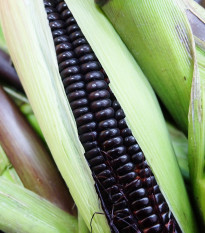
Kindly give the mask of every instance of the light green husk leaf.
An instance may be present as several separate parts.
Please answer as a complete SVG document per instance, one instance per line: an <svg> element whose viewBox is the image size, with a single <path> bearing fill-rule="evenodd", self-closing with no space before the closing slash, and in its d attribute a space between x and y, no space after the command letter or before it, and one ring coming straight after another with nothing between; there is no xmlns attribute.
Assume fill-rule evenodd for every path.
<svg viewBox="0 0 205 233"><path fill-rule="evenodd" d="M0 177L3 177L16 184L23 186L23 185L20 179L12 165L8 159L6 154L5 153L3 149L0 144Z"/></svg>
<svg viewBox="0 0 205 233"><path fill-rule="evenodd" d="M81 215L80 214L79 212L78 215L78 233L89 233L90 232Z"/></svg>
<svg viewBox="0 0 205 233"><path fill-rule="evenodd" d="M1 177L0 178L0 210L1 208L0 217L0 229L6 232L15 233L64 233L66 232L73 233L77 232L77 221L75 217L71 216L46 200L37 195L32 192Z"/></svg>
<svg viewBox="0 0 205 233"><path fill-rule="evenodd" d="M2 50L7 51L7 48L3 33L1 25L1 22L0 25L0 49L4 49Z"/></svg>
<svg viewBox="0 0 205 233"><path fill-rule="evenodd" d="M196 50L197 52L198 68L199 72L197 76L194 78L192 88L192 94L190 107L189 118L189 163L191 180L194 194L194 197L197 204L198 209L202 217L203 221L203 225L205 226L205 198L204 200L205 194L205 50L197 46Z"/></svg>
<svg viewBox="0 0 205 233"><path fill-rule="evenodd" d="M172 144L175 152L180 169L184 179L185 179L185 181L189 182L190 177L189 176L188 157L188 140L184 134L169 123L167 123L167 127L170 135Z"/></svg>
<svg viewBox="0 0 205 233"><path fill-rule="evenodd" d="M191 29L185 11L183 2L180 0L155 0L141 1L131 0L127 1L121 0L112 0L103 6L104 11L136 60L146 75L155 90L180 127L187 133L188 117L188 112L190 97L192 79L194 71L193 49L194 47Z"/></svg>
<svg viewBox="0 0 205 233"><path fill-rule="evenodd" d="M41 0L31 1L31 0L24 1L0 0L0 8L5 35L11 55L23 85L50 149L61 173L65 180L84 220L89 228L91 217L96 212L101 212L94 187L94 183L83 155L84 151L78 139L75 123L60 80L52 39ZM171 145L165 123L154 93L137 64L109 22L100 10L95 5L93 1L87 0L65 0L78 23L109 77L111 82L111 87L125 112L127 122L143 151L149 163L170 208L184 232L195 233L194 219L177 162ZM109 232L104 216L96 214L92 222L93 232Z"/></svg>

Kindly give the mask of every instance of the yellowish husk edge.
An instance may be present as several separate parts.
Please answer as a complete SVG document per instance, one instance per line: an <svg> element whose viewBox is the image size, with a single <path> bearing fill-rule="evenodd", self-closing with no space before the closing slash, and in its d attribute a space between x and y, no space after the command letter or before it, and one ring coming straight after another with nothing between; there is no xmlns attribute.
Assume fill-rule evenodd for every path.
<svg viewBox="0 0 205 233"><path fill-rule="evenodd" d="M13 14L12 18L6 21L4 19L8 13L3 11L2 21L4 25L4 29L11 54L20 77L39 122L47 142L51 150L55 160L62 174L87 225L89 226L90 220L94 212L100 211L99 204L94 188L94 184L89 169L83 156L83 150L79 142L73 117L69 106L68 106L62 84L59 75L50 32L47 24L45 12L43 12L43 5L40 0L35 2L27 1L27 5L21 2L11 4L11 0L6 3L2 2ZM109 76L111 80L111 87L123 108L127 116L127 121L134 135L142 148L159 184L161 189L167 200L170 207L178 221L184 232L195 232L192 214L181 176L176 162L163 119L154 94L145 78L133 59L113 29L100 11L96 9L94 4L90 1L72 1L67 2L91 45ZM96 215L93 221L93 226L94 232L109 232L108 227L103 216ZM18 33L7 30L9 24L15 25ZM18 35L18 49L12 39L12 35ZM35 10L40 12L40 18L36 19L35 14ZM138 101L144 96L146 96L147 102ZM155 121L155 126L150 121L150 115ZM170 170L173 175L173 180L170 180ZM19 18L19 15L24 15L23 19ZM92 32L93 28L96 29L94 35ZM103 29L98 26L104 24ZM47 49L43 46L48 43ZM27 42L32 40L32 45ZM18 11L18 16L14 14ZM29 75L28 72L27 67L29 67ZM26 37L27 43L24 42Z"/></svg>

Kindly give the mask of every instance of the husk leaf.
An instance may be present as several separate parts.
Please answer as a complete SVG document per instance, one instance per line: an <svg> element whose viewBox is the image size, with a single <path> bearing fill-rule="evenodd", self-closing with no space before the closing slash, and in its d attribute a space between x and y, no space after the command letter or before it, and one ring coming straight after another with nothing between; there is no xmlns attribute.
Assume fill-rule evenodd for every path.
<svg viewBox="0 0 205 233"><path fill-rule="evenodd" d="M0 215L0 229L6 232L15 233L64 233L66 232L73 233L77 232L77 222L76 218L75 218L34 193L1 177L0 178L0 206L1 210Z"/></svg>
<svg viewBox="0 0 205 233"><path fill-rule="evenodd" d="M136 60L144 72L160 98L184 132L187 133L188 117L188 112L190 97L192 79L194 71L194 59L193 55L194 45L191 29L187 18L183 2L180 0L160 0L138 1L132 0L128 1L120 0L112 0L103 6L104 11Z"/></svg>

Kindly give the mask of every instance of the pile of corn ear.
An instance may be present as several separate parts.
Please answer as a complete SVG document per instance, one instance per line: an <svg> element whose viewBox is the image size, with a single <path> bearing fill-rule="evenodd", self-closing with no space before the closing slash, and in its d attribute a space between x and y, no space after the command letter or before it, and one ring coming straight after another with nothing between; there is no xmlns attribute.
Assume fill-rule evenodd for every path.
<svg viewBox="0 0 205 233"><path fill-rule="evenodd" d="M205 1L182 0L15 0L0 0L0 210L0 231L8 233L133 233L201 233L205 232L205 7Z"/></svg>

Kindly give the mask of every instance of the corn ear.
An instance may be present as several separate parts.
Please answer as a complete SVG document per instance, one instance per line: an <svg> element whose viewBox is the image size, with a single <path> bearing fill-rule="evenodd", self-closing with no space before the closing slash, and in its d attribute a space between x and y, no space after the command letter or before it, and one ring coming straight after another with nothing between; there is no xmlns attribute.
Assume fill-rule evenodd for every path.
<svg viewBox="0 0 205 233"><path fill-rule="evenodd" d="M0 206L1 210L0 217L0 229L6 232L19 233L63 233L68 232L73 233L77 232L77 221L76 219L44 199L30 191L18 185L12 183L1 177L0 178Z"/></svg>
<svg viewBox="0 0 205 233"><path fill-rule="evenodd" d="M26 2L9 0L5 1L1 0L0 8L5 36L8 44L10 53L38 121L60 171L66 182L82 216L89 228L91 218L95 212L101 212L94 187L94 183L86 161L83 156L84 151L78 139L75 122L70 107L66 101L65 93L59 75L52 38L44 10L43 2L39 0ZM133 134L140 145L171 210L183 231L192 233L196 230L193 216L180 172L169 138L165 123L153 91L139 67L109 22L102 13L95 5L93 1L87 0L70 0L65 2L71 10L84 34L109 77L111 82L110 86L125 112L127 122ZM93 232L109 232L104 216L96 214L92 222ZM153 118L155 123L153 126Z"/></svg>
<svg viewBox="0 0 205 233"><path fill-rule="evenodd" d="M188 112L191 88L192 79L194 71L194 60L193 56L194 42L190 26L186 14L183 2L180 0L172 0L168 1L164 0L159 0L137 1L133 0L129 1L117 0L109 1L103 6L103 9L124 42L135 58L164 104L182 129L187 133L188 117ZM177 108L176 106L181 106Z"/></svg>

